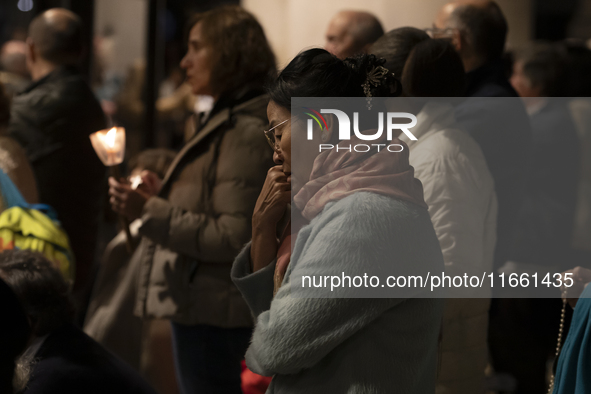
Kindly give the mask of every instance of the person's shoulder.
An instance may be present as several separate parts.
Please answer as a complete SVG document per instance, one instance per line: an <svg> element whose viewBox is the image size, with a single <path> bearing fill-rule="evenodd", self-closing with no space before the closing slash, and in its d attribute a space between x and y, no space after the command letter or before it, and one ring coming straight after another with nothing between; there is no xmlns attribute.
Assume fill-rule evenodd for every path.
<svg viewBox="0 0 591 394"><path fill-rule="evenodd" d="M99 384L102 388L104 377L101 370L96 368L96 366L85 361L93 357L91 352L84 358L79 358L79 353L88 351L87 347L79 342L79 336L74 332L68 332L70 340L62 340L61 333L57 335L51 334L47 337L36 356L36 362L32 370L32 377L28 384L27 394L47 393L51 394L77 392L77 390L84 390L91 393Z"/></svg>
<svg viewBox="0 0 591 394"><path fill-rule="evenodd" d="M72 326L67 326L58 330L49 336L38 352L39 360L33 371L35 378L31 383L40 387L55 387L56 391L47 392L82 392L91 393L110 392L116 388L122 388L121 392L153 394L141 377L134 370L79 329ZM146 388L138 391L130 390L133 388ZM70 391L78 388L86 391ZM71 390L58 391L67 387Z"/></svg>
<svg viewBox="0 0 591 394"><path fill-rule="evenodd" d="M268 121L266 112L268 101L268 95L259 95L239 105L233 109L231 115L236 126L242 129L246 127L250 129L264 127Z"/></svg>
<svg viewBox="0 0 591 394"><path fill-rule="evenodd" d="M472 137L463 129L454 125L436 131L426 136L424 141L420 141L412 151L412 158L411 163L415 167L421 165L439 163L444 166L453 164L459 160L464 156L474 157L478 159L482 156L482 160L485 160L478 145Z"/></svg>
<svg viewBox="0 0 591 394"><path fill-rule="evenodd" d="M319 224L334 221L339 222L345 226L356 226L350 228L358 230L365 227L375 229L382 228L390 228L395 222L401 226L405 223L414 225L417 220L428 218L428 211L424 208L414 203L390 196L366 191L358 191L342 199L328 203L321 213L315 219Z"/></svg>
<svg viewBox="0 0 591 394"><path fill-rule="evenodd" d="M236 107L230 112L228 121L231 122L231 127L226 131L226 135L233 141L232 144L244 147L248 146L252 148L270 150L268 143L263 133L268 124L266 109L268 99L266 95L260 95Z"/></svg>
<svg viewBox="0 0 591 394"><path fill-rule="evenodd" d="M574 123L572 119L572 116L565 104L558 101L554 103L550 103L539 111L532 114L531 117L532 123L536 123L537 127L555 128L558 126L567 127L574 130Z"/></svg>
<svg viewBox="0 0 591 394"><path fill-rule="evenodd" d="M490 96L488 97L468 97L457 106L455 110L455 115L459 125L473 136L483 134L488 136L486 140L486 144L502 144L510 141L515 146L524 147L528 142L531 137L531 130L530 119L521 98L515 97ZM482 146L483 140L478 141Z"/></svg>
<svg viewBox="0 0 591 394"><path fill-rule="evenodd" d="M85 377L86 372L85 368L75 365L65 359L41 359L33 367L31 378L27 384L26 394L58 394L76 392L89 392L85 389L89 387L93 388L96 384L90 384Z"/></svg>
<svg viewBox="0 0 591 394"><path fill-rule="evenodd" d="M473 160L476 160L480 162L485 162L484 156L479 145L469 133L460 127L456 127L452 128L443 129L438 135L438 139L434 141L442 147L442 155L449 157L469 157Z"/></svg>
<svg viewBox="0 0 591 394"><path fill-rule="evenodd" d="M57 100L64 102L68 102L74 105L89 105L90 103L93 105L99 105L98 101L91 88L81 75L77 74L71 74L57 80L53 83L48 85L48 87L53 89L53 97Z"/></svg>
<svg viewBox="0 0 591 394"><path fill-rule="evenodd" d="M460 129L452 127L446 127L432 132L424 136L422 142L420 138L416 146L411 149L413 155L415 155L425 151L429 151L429 156L436 158L444 156L448 156L457 152L458 148L457 143L463 141L468 134Z"/></svg>
<svg viewBox="0 0 591 394"><path fill-rule="evenodd" d="M506 85L495 81L491 81L481 85L472 95L472 97L487 97L491 98L494 97L518 97L513 89Z"/></svg>
<svg viewBox="0 0 591 394"><path fill-rule="evenodd" d="M93 109L100 109L100 105L93 93L90 87L82 77L76 74L72 74L59 78L51 79L15 97L13 101L13 110L36 111L43 114L67 112L74 112L89 106Z"/></svg>
<svg viewBox="0 0 591 394"><path fill-rule="evenodd" d="M367 191L359 191L351 194L346 197L327 204L325 208L326 212L337 212L341 213L345 211L353 210L357 213L362 214L373 211L376 209L404 209L407 203L401 200L381 194Z"/></svg>
<svg viewBox="0 0 591 394"><path fill-rule="evenodd" d="M476 78L470 85L468 89L468 95L472 97L518 97L517 93L508 80L501 65L499 64L491 64L482 68L481 71L475 71Z"/></svg>
<svg viewBox="0 0 591 394"><path fill-rule="evenodd" d="M260 94L256 96L238 105L237 105L235 109L237 113L248 114L258 116L266 116L266 112L267 106L269 102L269 96L266 94Z"/></svg>
<svg viewBox="0 0 591 394"><path fill-rule="evenodd" d="M262 140L266 142L263 132L268 124L268 121L264 117L246 114L244 114L233 116L232 123L230 130L231 133L235 134L235 137L247 140L260 140L263 136Z"/></svg>
<svg viewBox="0 0 591 394"><path fill-rule="evenodd" d="M121 379L123 375L129 375L128 371L116 371L106 374L104 370L92 368L88 365L75 363L65 357L55 357L50 359L40 360L33 368L32 377L27 386L26 394L55 394L74 393L97 394L109 393L142 394L155 394L148 384L139 377Z"/></svg>
<svg viewBox="0 0 591 394"><path fill-rule="evenodd" d="M60 360L60 362L76 361L71 364L86 365L89 360L93 361L97 360L97 356L104 356L105 350L95 341L78 328L71 324L67 324L52 332L45 340L38 353L41 360ZM65 360L61 360L65 354L69 356Z"/></svg>
<svg viewBox="0 0 591 394"><path fill-rule="evenodd" d="M424 147L419 146L412 153L414 157L411 163L415 169L416 175L423 183L424 188L432 187L433 183L445 186L451 180L463 183L466 188L479 189L479 192L490 194L494 188L492 177L485 157L480 146L465 130L458 128L446 128L434 134Z"/></svg>
<svg viewBox="0 0 591 394"><path fill-rule="evenodd" d="M556 103L545 108L531 116L531 121L534 138L534 142L547 143L561 145L568 144L566 145L578 144L578 137L573 119L566 106L560 103Z"/></svg>

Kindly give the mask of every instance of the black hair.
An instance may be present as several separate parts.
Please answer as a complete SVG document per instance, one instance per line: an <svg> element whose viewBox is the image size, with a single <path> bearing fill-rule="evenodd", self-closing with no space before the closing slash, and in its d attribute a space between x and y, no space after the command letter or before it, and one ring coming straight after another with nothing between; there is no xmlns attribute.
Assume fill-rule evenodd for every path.
<svg viewBox="0 0 591 394"><path fill-rule="evenodd" d="M379 59L374 55L360 55L342 60L323 49L315 48L300 53L283 69L277 79L267 89L270 99L280 106L290 110L292 97L366 97L363 86L370 71L376 67L381 66L385 63L385 59ZM387 73L377 86L370 85L370 92L372 97L384 97L397 96L400 92L400 83L391 73Z"/></svg>
<svg viewBox="0 0 591 394"><path fill-rule="evenodd" d="M472 49L476 55L486 62L489 62L501 58L504 50L506 38L508 30L508 25L500 7L493 1L488 1L481 4L467 4L458 6L452 13L450 18L459 30L465 33Z"/></svg>
<svg viewBox="0 0 591 394"><path fill-rule="evenodd" d="M31 323L34 335L41 336L48 334L62 326L73 321L74 308L71 300L69 287L59 271L41 254L28 250L5 250L0 255L0 276L11 288L19 299Z"/></svg>
<svg viewBox="0 0 591 394"><path fill-rule="evenodd" d="M384 66L392 72L396 77L400 79L406 62L413 48L420 42L430 39L429 35L425 31L411 27L402 27L390 31L385 34L370 47L369 53L373 54L386 60Z"/></svg>
<svg viewBox="0 0 591 394"><path fill-rule="evenodd" d="M409 56L404 69L402 79L403 90L407 95L417 97L459 97L463 95L466 81L465 71L460 57L449 40L441 39L429 39L416 45Z"/></svg>

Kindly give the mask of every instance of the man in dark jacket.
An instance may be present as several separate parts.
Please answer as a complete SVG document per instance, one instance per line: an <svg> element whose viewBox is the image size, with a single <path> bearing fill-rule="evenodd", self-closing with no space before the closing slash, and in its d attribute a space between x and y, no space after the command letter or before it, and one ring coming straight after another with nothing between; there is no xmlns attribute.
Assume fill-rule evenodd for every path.
<svg viewBox="0 0 591 394"><path fill-rule="evenodd" d="M105 117L99 104L89 87L75 69L82 52L81 21L76 15L64 9L50 9L34 19L29 29L27 64L34 82L13 100L9 132L25 149L36 176L40 202L54 207L62 224L70 239L76 260L76 272L75 293L81 303L89 285L99 220L105 169L94 152L89 139L89 134L106 127Z"/></svg>
<svg viewBox="0 0 591 394"><path fill-rule="evenodd" d="M31 323L32 331L28 347L17 359L15 371L15 391L22 394L103 394L107 393L122 394L155 394L155 392L132 368L110 353L72 324L73 308L69 298L68 286L59 272L40 254L30 251L9 250L0 254L0 275L14 292L20 301Z"/></svg>
<svg viewBox="0 0 591 394"><path fill-rule="evenodd" d="M531 146L531 127L524 107L508 81L502 59L508 27L502 11L494 1L464 1L451 3L444 6L438 15L434 24L434 34L451 38L462 60L467 76L467 83L465 95L468 99L456 109L456 117L461 126L466 129L481 147L494 180L498 203L497 238L494 261L495 270L503 265L509 258L515 219L523 198L523 182L525 178Z"/></svg>
<svg viewBox="0 0 591 394"><path fill-rule="evenodd" d="M467 75L466 100L456 108L456 120L475 140L482 150L495 183L498 205L497 230L497 241L494 254L493 268L497 270L510 258L517 216L524 199L525 180L529 164L532 141L530 122L523 104L508 80L502 59L508 28L506 20L499 6L493 1L468 0L449 3L441 9L434 24L434 36L450 38L462 60ZM508 372L509 368L506 362L516 352L499 339L513 335L510 325L514 321L512 311L513 299L491 301L489 316L489 346L493 365L497 372ZM499 289L494 288L493 296Z"/></svg>

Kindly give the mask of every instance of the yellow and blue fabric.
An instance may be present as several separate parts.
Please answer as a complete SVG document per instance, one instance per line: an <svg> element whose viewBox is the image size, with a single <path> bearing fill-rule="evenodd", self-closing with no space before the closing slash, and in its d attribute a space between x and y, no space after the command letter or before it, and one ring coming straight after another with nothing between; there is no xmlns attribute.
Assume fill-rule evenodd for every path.
<svg viewBox="0 0 591 394"><path fill-rule="evenodd" d="M75 265L74 258L67 235L61 227L54 210L49 206L42 204L36 204L32 205L27 203L7 174L0 170L0 251L12 249L31 250L41 253L58 268L68 283L73 283L75 272Z"/></svg>

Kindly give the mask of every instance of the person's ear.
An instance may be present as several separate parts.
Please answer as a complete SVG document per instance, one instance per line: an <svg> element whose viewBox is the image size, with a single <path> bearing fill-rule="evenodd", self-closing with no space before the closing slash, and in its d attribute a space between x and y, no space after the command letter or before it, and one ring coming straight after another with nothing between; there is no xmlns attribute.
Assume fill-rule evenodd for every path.
<svg viewBox="0 0 591 394"><path fill-rule="evenodd" d="M370 53L370 49L373 44L374 43L369 43L362 47L360 52L364 54L368 54Z"/></svg>
<svg viewBox="0 0 591 394"><path fill-rule="evenodd" d="M452 35L452 39L451 41L453 46L456 51L456 52L460 53L464 48L465 50L466 44L465 37L459 29L453 29Z"/></svg>

